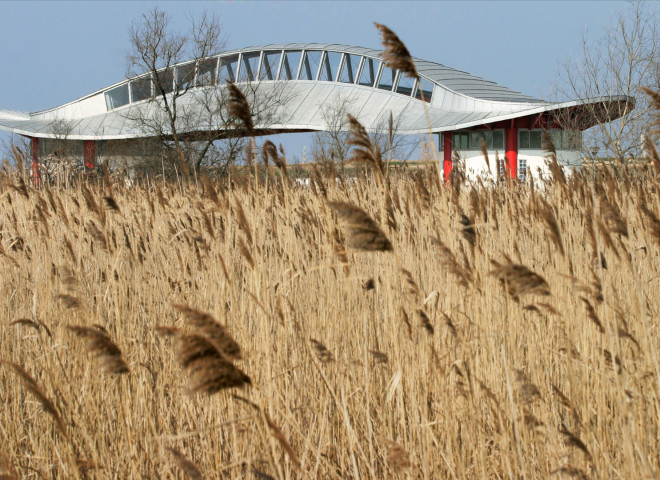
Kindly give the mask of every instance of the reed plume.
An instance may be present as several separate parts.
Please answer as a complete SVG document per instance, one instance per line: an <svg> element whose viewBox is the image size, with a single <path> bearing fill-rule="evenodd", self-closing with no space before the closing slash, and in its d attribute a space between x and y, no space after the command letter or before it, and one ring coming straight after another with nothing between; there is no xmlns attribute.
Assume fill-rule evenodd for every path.
<svg viewBox="0 0 660 480"><path fill-rule="evenodd" d="M213 343L204 336L196 334L181 334L175 336L176 352L176 359L188 376L187 390L191 393L200 393L213 394L225 389L250 385L252 380L241 370L234 365L226 356L221 353Z"/></svg>
<svg viewBox="0 0 660 480"><path fill-rule="evenodd" d="M45 412L49 414L53 419L59 431L66 437L66 432L65 427L59 412L52 401L44 393L33 378L19 365L11 362L3 362L10 366L11 366L19 377L25 389L33 395L41 405Z"/></svg>
<svg viewBox="0 0 660 480"><path fill-rule="evenodd" d="M381 55L385 64L393 70L399 70L410 78L418 78L418 73L411 55L405 45L394 32L384 25L374 22L375 27L381 32L382 44L384 47L384 51Z"/></svg>
<svg viewBox="0 0 660 480"><path fill-rule="evenodd" d="M209 314L182 304L172 304L175 309L184 315L189 324L200 333L206 336L223 355L230 359L235 360L241 359L242 355L240 347L228 332L225 326L219 323L214 317Z"/></svg>
<svg viewBox="0 0 660 480"><path fill-rule="evenodd" d="M105 201L107 207L114 211L119 212L121 211L116 201L113 196L109 195L104 197L104 201Z"/></svg>
<svg viewBox="0 0 660 480"><path fill-rule="evenodd" d="M284 154L280 155L277 148L274 143L267 139L262 146L262 159L267 167L269 160L280 169L283 175L288 175L286 167L286 159L284 156ZM283 153L283 148L280 145L280 149Z"/></svg>
<svg viewBox="0 0 660 480"><path fill-rule="evenodd" d="M500 264L492 259L491 262L495 268L489 273L504 283L509 294L516 300L522 295L530 294L543 295L550 295L549 285L544 278L532 271L524 265L511 263Z"/></svg>
<svg viewBox="0 0 660 480"><path fill-rule="evenodd" d="M319 358L322 363L329 363L334 361L334 357L331 351L327 349L325 345L319 341L311 337L310 341Z"/></svg>
<svg viewBox="0 0 660 480"><path fill-rule="evenodd" d="M86 340L85 349L96 358L103 370L108 373L115 374L122 374L130 372L128 366L122 357L122 353L118 346L111 340L107 331L101 327L68 326L67 328L77 336Z"/></svg>
<svg viewBox="0 0 660 480"><path fill-rule="evenodd" d="M167 447L167 450L171 453L174 458L177 465L185 474L189 479L194 480L202 480L203 478L202 474L198 466L190 460L178 450L174 448Z"/></svg>
<svg viewBox="0 0 660 480"><path fill-rule="evenodd" d="M565 253L561 236L560 228L551 206L547 202L543 197L539 197L540 206L539 211L541 217L545 222L547 229L550 234L550 237L562 256L565 256Z"/></svg>
<svg viewBox="0 0 660 480"><path fill-rule="evenodd" d="M365 211L358 207L349 203L336 201L338 202L330 202L330 206L334 209L342 220L347 230L347 245L358 250L373 251L392 251L393 247L390 241L376 223Z"/></svg>
<svg viewBox="0 0 660 480"><path fill-rule="evenodd" d="M240 121L245 131L250 135L254 134L254 127L250 108L246 98L242 91L231 81L227 81L227 88L229 92L229 101L227 102L227 106L229 115L234 117Z"/></svg>
<svg viewBox="0 0 660 480"><path fill-rule="evenodd" d="M365 163L369 165L382 176L385 168L382 158L380 149L377 145L374 146L366 130L356 118L348 114L350 132L348 140L348 145L354 147L352 151L352 155L349 161L355 163Z"/></svg>

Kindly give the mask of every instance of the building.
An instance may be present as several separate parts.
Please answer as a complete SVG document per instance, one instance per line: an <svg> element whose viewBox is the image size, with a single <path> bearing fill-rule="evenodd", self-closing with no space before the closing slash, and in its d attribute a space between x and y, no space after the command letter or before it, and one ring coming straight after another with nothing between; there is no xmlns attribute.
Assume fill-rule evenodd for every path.
<svg viewBox="0 0 660 480"><path fill-rule="evenodd" d="M266 120L255 123L256 135L327 130L327 106L344 99L347 108L369 131L382 130L390 114L397 119L397 132L401 134L437 133L438 148L442 153L445 176L452 170L452 150L457 150L463 158L469 175L524 177L526 170L545 169L541 134L545 129L555 142L559 163L568 166L581 165L581 131L601 122L612 109L621 112L635 100L622 96L554 103L531 97L478 77L430 61L415 59L420 78L411 79L383 65L378 50L334 44L284 44L240 49L194 62L181 63L158 73L158 79L167 94L184 93L178 100L187 120L176 128L193 141L200 132L213 132L219 138L236 130L221 114L226 81L255 86L255 102L281 95L286 101L274 103ZM156 89L151 75L144 75L122 81L61 106L34 113L0 111L0 128L31 138L34 175L38 175L38 159L64 145L91 168L99 162L123 159L127 161L146 154L141 141L155 134L135 119L151 118L159 112L154 106ZM481 152L483 141L492 160L498 154L502 161L488 171ZM160 134L167 135L166 125Z"/></svg>

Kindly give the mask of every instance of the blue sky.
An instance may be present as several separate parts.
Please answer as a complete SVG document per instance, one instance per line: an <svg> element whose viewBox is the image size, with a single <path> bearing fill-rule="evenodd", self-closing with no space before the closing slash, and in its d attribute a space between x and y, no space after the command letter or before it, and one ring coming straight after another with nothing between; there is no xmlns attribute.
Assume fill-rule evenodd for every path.
<svg viewBox="0 0 660 480"><path fill-rule="evenodd" d="M399 35L413 55L471 73L533 96L547 99L561 60L581 55L583 35L598 37L615 18L617 12L626 9L628 3L619 1L531 1L501 2L464 1L460 2L332 1L278 1L138 2L120 1L112 2L2 1L0 5L0 109L36 111L63 104L121 80L125 77L129 25L142 14L157 5L171 15L174 28L186 29L189 18L204 10L218 14L227 39L227 49L272 43L301 42L326 42L380 48L379 37L372 21L386 24ZM286 140L290 157L299 156L303 145L312 146L307 135ZM0 140L8 136L0 133Z"/></svg>

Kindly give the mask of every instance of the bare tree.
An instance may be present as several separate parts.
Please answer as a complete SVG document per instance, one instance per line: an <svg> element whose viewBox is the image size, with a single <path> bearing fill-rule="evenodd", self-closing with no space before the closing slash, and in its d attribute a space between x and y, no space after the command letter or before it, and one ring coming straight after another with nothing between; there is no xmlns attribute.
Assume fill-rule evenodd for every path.
<svg viewBox="0 0 660 480"><path fill-rule="evenodd" d="M635 98L634 102L616 102L586 103L581 106L581 115L556 119L567 128L582 128L595 122L595 126L585 131L583 145L588 153L594 153L596 148L605 147L599 154L625 161L639 155L642 147L642 136L648 129L651 120L649 99L641 92L641 87L656 89L660 88L660 42L657 13L647 3L633 2L627 11L619 13L615 21L597 41L584 35L582 57L564 62L561 68L559 84L555 89L558 100L572 99L585 100L596 97L624 95Z"/></svg>
<svg viewBox="0 0 660 480"><path fill-rule="evenodd" d="M356 116L351 109L354 102L354 95L346 95L338 94L333 101L323 106L322 111L323 119L326 126L326 130L314 133L312 152L315 157L332 160L339 163L343 166L350 153L349 136L349 125L348 114ZM371 141L380 148L383 156L388 157L400 156L407 157L413 148L408 148L411 144L409 136L398 134L397 130L403 116L403 112L396 117L392 117L389 111L380 117L370 135Z"/></svg>
<svg viewBox="0 0 660 480"><path fill-rule="evenodd" d="M203 61L219 53L223 46L220 26L216 16L204 13L199 19L192 19L189 31L184 34L171 31L170 19L167 13L156 7L130 26L130 50L127 57L129 78L144 74L132 83L132 89L150 103L147 107L129 109L127 115L129 119L137 123L147 135L161 138L164 142L164 146L175 149L184 172L188 171L191 165L184 152L180 117L187 115L184 108L180 108L179 101L195 85L194 81ZM185 60L191 60L187 68L180 68L175 70L174 66Z"/></svg>
<svg viewBox="0 0 660 480"><path fill-rule="evenodd" d="M286 83L258 76L256 72L250 72L238 78L218 74L216 79L217 56L223 47L220 28L216 17L205 14L198 20L193 20L187 34L171 33L167 14L157 8L143 16L131 29L131 52L128 58L130 78L136 77L131 83L131 89L140 92L142 80L147 91L151 87L154 91L142 93L145 103L127 109L126 117L148 136L160 139L165 152L175 152L174 156L185 172L208 166L225 168L237 159L244 146L245 131L228 110L228 91L222 83L226 81L237 82L249 105L254 125L259 127L257 134L269 133L268 127L277 122L279 112L288 99Z"/></svg>
<svg viewBox="0 0 660 480"><path fill-rule="evenodd" d="M228 110L229 92L224 87L196 89L190 93L188 105L184 110L181 122L185 129L198 144L194 165L197 170L204 164L224 167L236 160L245 147L244 137L248 133L244 129L242 123L237 121ZM245 97L250 109L250 114L258 134L268 134L271 126L280 122L282 109L290 99L290 87L283 81L268 81L264 77L242 78L238 86ZM208 159L208 151L218 154L212 159Z"/></svg>

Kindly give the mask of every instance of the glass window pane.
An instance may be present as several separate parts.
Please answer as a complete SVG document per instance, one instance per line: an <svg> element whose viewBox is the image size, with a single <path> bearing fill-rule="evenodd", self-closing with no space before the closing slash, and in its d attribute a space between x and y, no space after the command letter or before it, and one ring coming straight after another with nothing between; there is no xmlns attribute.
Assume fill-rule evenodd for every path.
<svg viewBox="0 0 660 480"><path fill-rule="evenodd" d="M166 69L168 70L160 71L155 73L155 83L154 81L155 91L156 95L171 93L173 91L174 83L174 73L172 69Z"/></svg>
<svg viewBox="0 0 660 480"><path fill-rule="evenodd" d="M553 129L553 130L548 131L548 133L552 141L555 148L556 149L562 149L562 131L557 129Z"/></svg>
<svg viewBox="0 0 660 480"><path fill-rule="evenodd" d="M199 62L196 83L197 86L202 86L213 85L215 82L215 76L218 60L217 58L210 58Z"/></svg>
<svg viewBox="0 0 660 480"><path fill-rule="evenodd" d="M131 101L136 102L150 98L152 96L151 85L151 77L144 77L130 82L131 96Z"/></svg>
<svg viewBox="0 0 660 480"><path fill-rule="evenodd" d="M176 76L177 88L180 90L185 90L192 87L194 79L195 71L195 63L187 63L189 64L178 66L176 69Z"/></svg>
<svg viewBox="0 0 660 480"><path fill-rule="evenodd" d="M391 91L393 87L396 74L396 71L386 66L384 66L382 70L381 74L379 78L378 87L380 89Z"/></svg>
<svg viewBox="0 0 660 480"><path fill-rule="evenodd" d="M326 52L323 59L323 63L320 75L319 80L324 81L334 81L337 75L341 59L341 53L335 52Z"/></svg>
<svg viewBox="0 0 660 480"><path fill-rule="evenodd" d="M345 83L355 83L360 63L362 57L360 56L349 54L345 54L344 60L338 81Z"/></svg>
<svg viewBox="0 0 660 480"><path fill-rule="evenodd" d="M493 149L493 132L489 130L482 132L482 136L486 143L486 147L490 150ZM474 148L478 148L481 149L481 144Z"/></svg>
<svg viewBox="0 0 660 480"><path fill-rule="evenodd" d="M531 133L527 130L520 130L519 133L519 143L518 148L521 149L529 149L529 133Z"/></svg>
<svg viewBox="0 0 660 480"><path fill-rule="evenodd" d="M493 149L499 150L500 151L504 150L505 146L504 137L504 131L500 130L497 130L493 131Z"/></svg>
<svg viewBox="0 0 660 480"><path fill-rule="evenodd" d="M105 92L105 97L106 105L109 110L123 106L129 104L129 93L128 84L124 84Z"/></svg>
<svg viewBox="0 0 660 480"><path fill-rule="evenodd" d="M415 79L407 76L408 75L401 74L397 83L396 92L402 94L410 96L414 89L415 83Z"/></svg>
<svg viewBox="0 0 660 480"><path fill-rule="evenodd" d="M364 61L358 84L364 86L374 86L375 80L375 76L377 72L380 62L371 58L366 58L366 56Z"/></svg>
<svg viewBox="0 0 660 480"><path fill-rule="evenodd" d="M306 51L304 57L299 76L299 80L315 80L319 67L321 61L322 51Z"/></svg>
<svg viewBox="0 0 660 480"><path fill-rule="evenodd" d="M453 148L459 150L467 150L469 147L469 132L462 132L460 133L453 133Z"/></svg>
<svg viewBox="0 0 660 480"><path fill-rule="evenodd" d="M264 52L264 55L261 68L260 75L260 79L269 80L276 80L280 61L281 53L280 51L272 51L270 52Z"/></svg>
<svg viewBox="0 0 660 480"><path fill-rule="evenodd" d="M482 132L470 132L470 144L472 147L472 149L480 149L481 147L481 142L483 137Z"/></svg>
<svg viewBox="0 0 660 480"><path fill-rule="evenodd" d="M251 52L242 54L241 66L239 74L239 82L254 81L257 77L261 52Z"/></svg>
<svg viewBox="0 0 660 480"><path fill-rule="evenodd" d="M520 181L525 181L526 179L527 167L527 160L519 157L518 160L517 171L518 169L518 177Z"/></svg>
<svg viewBox="0 0 660 480"><path fill-rule="evenodd" d="M220 66L218 78L218 83L223 84L228 81L235 82L236 80L236 74L238 66L238 55L233 55L229 56L220 58Z"/></svg>
<svg viewBox="0 0 660 480"><path fill-rule="evenodd" d="M280 80L291 80L296 78L301 57L301 51L289 51L285 52L283 61L279 77Z"/></svg>
<svg viewBox="0 0 660 480"><path fill-rule="evenodd" d="M433 83L424 77L420 77L416 88L415 94L415 98L422 100L422 93L423 95L423 100L427 102L431 102L433 90Z"/></svg>
<svg viewBox="0 0 660 480"><path fill-rule="evenodd" d="M567 130L563 132L563 140L562 149L569 150L580 150L582 147L582 132L578 130Z"/></svg>
<svg viewBox="0 0 660 480"><path fill-rule="evenodd" d="M537 130L538 131L531 131L530 134L530 149L541 149L542 147L542 132Z"/></svg>

